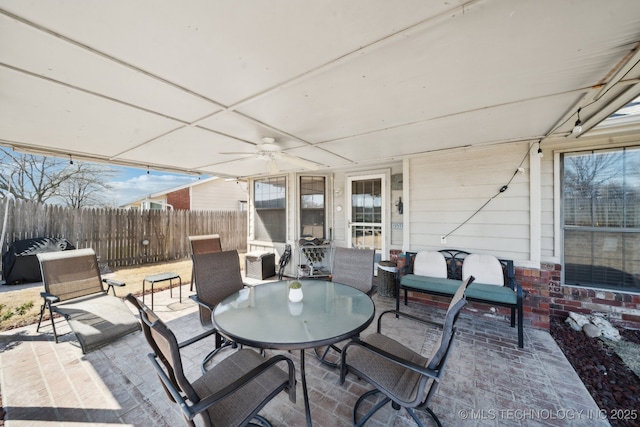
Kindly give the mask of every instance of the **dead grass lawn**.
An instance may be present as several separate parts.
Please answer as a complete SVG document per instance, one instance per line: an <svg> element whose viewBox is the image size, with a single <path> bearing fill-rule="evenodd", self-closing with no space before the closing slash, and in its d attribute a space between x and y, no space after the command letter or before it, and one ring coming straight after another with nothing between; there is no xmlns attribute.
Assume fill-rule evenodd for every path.
<svg viewBox="0 0 640 427"><path fill-rule="evenodd" d="M37 322L42 300L40 296L43 287L39 286L12 291L3 289L4 292L0 293L0 332ZM124 296L129 293L140 294L142 290L142 282L144 277L154 274L166 272L175 272L181 276L183 284L191 283L192 263L191 259L115 269L112 273L102 275L126 282L125 288L116 288L117 296ZM168 289L169 281L159 283L154 286L154 291ZM28 309L21 315L17 313L18 309L32 303L32 307ZM148 282L145 287L145 292L150 292ZM14 314L9 316L9 312Z"/></svg>

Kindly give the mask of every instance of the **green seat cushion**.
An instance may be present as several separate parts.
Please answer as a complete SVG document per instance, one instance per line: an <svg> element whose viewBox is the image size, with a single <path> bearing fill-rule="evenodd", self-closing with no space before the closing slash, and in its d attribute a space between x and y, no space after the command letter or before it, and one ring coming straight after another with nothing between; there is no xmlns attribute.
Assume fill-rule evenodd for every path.
<svg viewBox="0 0 640 427"><path fill-rule="evenodd" d="M407 287L426 292L436 292L450 295L454 295L462 282L459 280L439 278L409 274L402 277L401 282L401 286Z"/></svg>
<svg viewBox="0 0 640 427"><path fill-rule="evenodd" d="M501 286L484 284L473 282L467 289L465 294L467 298L512 305L516 305L517 301L517 295L512 289L506 286Z"/></svg>
<svg viewBox="0 0 640 427"><path fill-rule="evenodd" d="M461 283L460 280L437 278L410 274L402 277L400 286L428 293L438 293L450 295L454 295ZM510 287L485 284L473 282L467 289L465 294L467 298L489 302L511 305L517 305L517 295Z"/></svg>

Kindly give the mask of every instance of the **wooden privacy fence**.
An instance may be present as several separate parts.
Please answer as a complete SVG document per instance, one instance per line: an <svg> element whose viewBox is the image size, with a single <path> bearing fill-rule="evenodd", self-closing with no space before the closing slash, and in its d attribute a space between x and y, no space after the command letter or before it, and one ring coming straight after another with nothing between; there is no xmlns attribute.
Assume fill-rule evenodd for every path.
<svg viewBox="0 0 640 427"><path fill-rule="evenodd" d="M247 212L227 211L183 211L131 210L107 208L76 209L21 201L9 201L8 211L5 210L6 199L0 201L0 215L7 213L4 242L2 249L3 255L13 241L39 237L65 238L77 248L94 248L101 263L106 263L111 267L127 266L181 259L190 256L189 235L217 234L221 236L223 250L236 249L240 252L245 252L247 247Z"/></svg>

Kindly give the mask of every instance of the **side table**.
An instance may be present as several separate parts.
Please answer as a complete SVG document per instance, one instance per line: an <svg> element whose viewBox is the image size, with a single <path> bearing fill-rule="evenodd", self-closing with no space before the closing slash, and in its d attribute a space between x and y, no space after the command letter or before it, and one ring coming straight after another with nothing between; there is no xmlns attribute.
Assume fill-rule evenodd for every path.
<svg viewBox="0 0 640 427"><path fill-rule="evenodd" d="M151 284L151 310L153 310L154 304L154 295L153 290L154 284L165 281L169 280L170 297L172 297L172 289L173 279L179 279L179 300L181 304L181 287L182 283L181 278L177 273L171 272L166 272L148 276L143 279L142 290L142 301L144 304L145 292L145 283L148 282Z"/></svg>

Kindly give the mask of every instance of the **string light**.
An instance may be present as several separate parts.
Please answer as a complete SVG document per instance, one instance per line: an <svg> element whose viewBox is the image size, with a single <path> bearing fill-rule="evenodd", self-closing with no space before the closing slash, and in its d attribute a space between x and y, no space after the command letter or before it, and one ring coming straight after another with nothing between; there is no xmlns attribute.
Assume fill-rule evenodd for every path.
<svg viewBox="0 0 640 427"><path fill-rule="evenodd" d="M575 123L574 127L572 131L572 134L577 135L581 133L582 131L582 122L580 118L580 113L581 109L580 107L577 111L577 119Z"/></svg>

